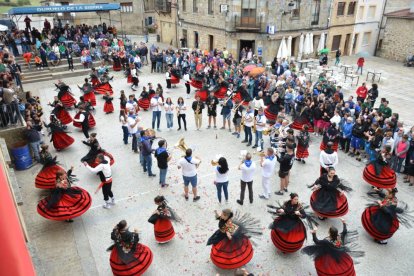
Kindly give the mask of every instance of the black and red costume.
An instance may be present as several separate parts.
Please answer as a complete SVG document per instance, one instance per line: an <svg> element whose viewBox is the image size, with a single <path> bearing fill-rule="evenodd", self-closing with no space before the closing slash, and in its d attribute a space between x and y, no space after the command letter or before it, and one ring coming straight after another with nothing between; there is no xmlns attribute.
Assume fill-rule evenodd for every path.
<svg viewBox="0 0 414 276"><path fill-rule="evenodd" d="M202 89L203 85L204 74L202 72L198 72L194 74L191 79L190 85L197 89Z"/></svg>
<svg viewBox="0 0 414 276"><path fill-rule="evenodd" d="M142 91L139 98L138 102L138 106L146 111L149 109L150 105L149 93L146 91Z"/></svg>
<svg viewBox="0 0 414 276"><path fill-rule="evenodd" d="M228 83L225 81L219 81L219 84L215 86L214 90L213 88L214 96L219 99L223 99L227 97Z"/></svg>
<svg viewBox="0 0 414 276"><path fill-rule="evenodd" d="M58 95L58 98L62 103L64 107L69 108L73 107L76 103L76 99L75 99L70 91L70 87L64 83L62 82L60 83L55 85L59 91L57 97Z"/></svg>
<svg viewBox="0 0 414 276"><path fill-rule="evenodd" d="M171 220L176 220L176 217L173 211L166 203L167 202L162 202L157 208L156 212L149 218L148 222L154 224L154 232L155 238L158 243L166 243L173 239L175 235L175 232Z"/></svg>
<svg viewBox="0 0 414 276"><path fill-rule="evenodd" d="M96 97L94 93L94 90L92 86L89 82L85 82L82 86L83 87L79 87L79 88L83 94L83 98L85 102L89 102L91 106L96 106Z"/></svg>
<svg viewBox="0 0 414 276"><path fill-rule="evenodd" d="M246 223L257 223L257 221L252 221L250 217L242 221L239 219L230 217L228 220L224 220L219 217L216 217L219 222L219 229L208 239L207 245L212 245L210 257L213 263L220 268L225 269L235 269L244 266L252 259L254 252L252 245L249 239L250 234L261 234L260 228L256 231L249 233ZM231 239L228 238L227 233L230 233Z"/></svg>
<svg viewBox="0 0 414 276"><path fill-rule="evenodd" d="M369 194L377 196L382 199L381 203L377 202L369 205L364 211L361 218L362 224L364 228L368 233L372 237L377 241L383 241L388 239L392 237L393 235L399 228L400 223L406 226L410 226L410 219L412 222L413 217L405 211L409 208L403 203L398 201L396 197L391 199L385 198L385 194L381 191L377 191L379 192ZM401 207L397 205L403 205Z"/></svg>
<svg viewBox="0 0 414 276"><path fill-rule="evenodd" d="M394 170L390 168L389 164L386 162L381 154L379 154L376 160L372 162L366 166L363 172L363 179L371 185L378 188L394 188L397 183L397 178Z"/></svg>
<svg viewBox="0 0 414 276"><path fill-rule="evenodd" d="M113 93L114 93L112 87L109 82L110 78L108 76L106 72L105 73L101 78L100 80L101 82L100 84L94 87L94 91L99 94L106 95L107 92L109 92L112 97Z"/></svg>
<svg viewBox="0 0 414 276"><path fill-rule="evenodd" d="M82 113L83 113L86 118L87 115L87 120L86 120L88 123L87 128L90 129L96 126L96 122L92 114L89 110L89 108L88 108L82 112L80 110L75 116L74 119L79 119L81 114ZM73 126L82 129L82 123L80 122L73 121ZM86 125L86 122L85 123Z"/></svg>
<svg viewBox="0 0 414 276"><path fill-rule="evenodd" d="M104 96L103 99L105 100L104 109L103 109L106 114L108 114L114 112L114 107L112 101L113 101L113 97L109 96Z"/></svg>
<svg viewBox="0 0 414 276"><path fill-rule="evenodd" d="M284 253L292 253L298 251L302 247L304 242L306 238L306 229L302 219L307 216L302 205L300 203L296 204L292 204L291 200L287 200L282 206L278 207L267 205L271 208L276 209L276 212L270 212L276 215L276 217L273 222L270 226L271 232L271 238L273 243L277 249ZM300 213L300 215L296 214L296 210Z"/></svg>
<svg viewBox="0 0 414 276"><path fill-rule="evenodd" d="M335 128L337 127L330 126L324 134L320 145L320 150L322 151L326 149L329 142L331 142L333 143L332 148L333 151L337 151L338 150L339 138L339 131Z"/></svg>
<svg viewBox="0 0 414 276"><path fill-rule="evenodd" d="M121 71L122 69L121 59L120 58L118 54L114 54L112 55L113 63L113 70L116 71Z"/></svg>
<svg viewBox="0 0 414 276"><path fill-rule="evenodd" d="M314 191L311 196L310 201L310 205L313 210L319 217L326 218L335 218L343 216L347 214L348 210L348 204L346 196L343 194L341 194L341 191L352 191L352 189L344 185L336 174L331 181L326 173L324 174L316 180L314 184L309 187L314 187Z"/></svg>
<svg viewBox="0 0 414 276"><path fill-rule="evenodd" d="M90 194L85 190L79 187L72 187L70 182L72 170L68 170L66 179L61 181L56 182L56 187L52 190L50 195L39 202L37 206L37 212L42 216L48 219L61 221L65 220L69 220L79 216L86 212L90 208L92 200Z"/></svg>
<svg viewBox="0 0 414 276"><path fill-rule="evenodd" d="M264 115L265 115L267 120L271 122L276 122L277 117L280 109L281 104L281 100L278 96L276 99L272 99L272 96L269 102L269 103L264 111Z"/></svg>
<svg viewBox="0 0 414 276"><path fill-rule="evenodd" d="M317 239L316 233L313 233L313 237L314 245L304 247L301 252L313 257L316 271L318 276L356 276L353 260L351 256L356 257L360 257L364 255L364 252L352 250L346 245L350 242L346 240L352 238L346 237L350 235L347 230L346 224L343 224L343 230L339 239L335 240L331 240L329 237L322 240Z"/></svg>
<svg viewBox="0 0 414 276"><path fill-rule="evenodd" d="M242 102L243 100L243 105L246 106L248 106L250 101L252 101L252 99L248 92L244 87L240 86L236 91L233 96L232 100L234 101L232 102Z"/></svg>
<svg viewBox="0 0 414 276"><path fill-rule="evenodd" d="M101 148L99 143L97 139L92 140L90 139L87 141L82 141L82 143L90 147L90 149L88 153L83 158L82 156L81 162L86 162L88 163L90 167L94 168L100 163L97 159L98 154L102 154L110 159L110 163L111 167L113 165L115 161L112 155Z"/></svg>
<svg viewBox="0 0 414 276"><path fill-rule="evenodd" d="M73 120L71 116L64 106L61 101L56 101L51 104L50 105L54 108L52 112L60 121L63 125L67 125L71 123Z"/></svg>
<svg viewBox="0 0 414 276"><path fill-rule="evenodd" d="M53 158L49 152L45 150L45 152L41 151L40 154L40 159L43 166L41 170L37 175L35 179L35 187L41 189L54 189L56 186L56 173L59 171L66 171L60 166L59 166L57 160L56 162L56 157Z"/></svg>
<svg viewBox="0 0 414 276"><path fill-rule="evenodd" d="M150 266L153 259L153 255L149 247L139 243L139 235L135 232L131 232L127 229L123 231L118 231L118 229L114 229L111 234L111 238L115 243L106 250L111 251L110 260L110 264L113 275L120 276L129 276L142 275Z"/></svg>
<svg viewBox="0 0 414 276"><path fill-rule="evenodd" d="M180 75L179 71L175 68L172 68L171 71L171 76L170 80L171 84L175 84L174 85L179 83L180 81Z"/></svg>
<svg viewBox="0 0 414 276"><path fill-rule="evenodd" d="M315 132L314 131L313 126L310 120L311 116L311 110L308 106L304 106L301 111L298 117L296 118L295 119L291 126L292 129L298 130L302 130L303 125L307 125L309 127L308 130L311 133Z"/></svg>
<svg viewBox="0 0 414 276"><path fill-rule="evenodd" d="M203 85L201 89L196 91L195 96L196 97L200 97L200 101L205 102L207 99L209 95L209 87L205 85Z"/></svg>
<svg viewBox="0 0 414 276"><path fill-rule="evenodd" d="M59 151L64 149L70 146L74 142L74 138L73 138L67 134L59 120L55 117L53 115L51 121L49 124L45 125L46 127L50 128L50 132L51 138L50 142L52 142L55 149Z"/></svg>
<svg viewBox="0 0 414 276"><path fill-rule="evenodd" d="M308 151L310 139L310 135L308 131L306 131L302 130L297 137L298 144L296 151L296 158L299 159L304 159L308 157L309 157L309 151Z"/></svg>
<svg viewBox="0 0 414 276"><path fill-rule="evenodd" d="M99 85L100 84L100 80L99 79L98 74L95 69L93 69L90 75L90 80L93 87L95 87Z"/></svg>

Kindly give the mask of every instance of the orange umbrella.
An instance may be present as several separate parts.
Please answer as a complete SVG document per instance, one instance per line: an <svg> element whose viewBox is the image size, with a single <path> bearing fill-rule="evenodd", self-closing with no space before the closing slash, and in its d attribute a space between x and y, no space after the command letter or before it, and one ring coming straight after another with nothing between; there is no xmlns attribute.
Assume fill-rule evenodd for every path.
<svg viewBox="0 0 414 276"><path fill-rule="evenodd" d="M263 67L255 67L257 68L253 68L250 72L249 75L253 77L255 77L259 75L264 73L265 72L265 68Z"/></svg>
<svg viewBox="0 0 414 276"><path fill-rule="evenodd" d="M246 65L243 70L243 72L249 72L253 69L257 67L255 64L248 64L250 65Z"/></svg>

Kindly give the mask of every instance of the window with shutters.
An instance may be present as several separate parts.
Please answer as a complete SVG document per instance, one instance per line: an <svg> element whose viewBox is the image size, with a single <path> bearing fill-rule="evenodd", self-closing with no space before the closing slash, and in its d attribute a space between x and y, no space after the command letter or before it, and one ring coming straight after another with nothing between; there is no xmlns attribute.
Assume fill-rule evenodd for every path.
<svg viewBox="0 0 414 276"><path fill-rule="evenodd" d="M354 0L352 3L351 1L348 5L348 8L347 15L354 15L355 11L356 3Z"/></svg>
<svg viewBox="0 0 414 276"><path fill-rule="evenodd" d="M125 3L121 3L120 6L121 13L132 13L133 11L133 3L131 2L123 2Z"/></svg>
<svg viewBox="0 0 414 276"><path fill-rule="evenodd" d="M338 16L343 16L345 12L345 6L346 2L338 2L337 15Z"/></svg>

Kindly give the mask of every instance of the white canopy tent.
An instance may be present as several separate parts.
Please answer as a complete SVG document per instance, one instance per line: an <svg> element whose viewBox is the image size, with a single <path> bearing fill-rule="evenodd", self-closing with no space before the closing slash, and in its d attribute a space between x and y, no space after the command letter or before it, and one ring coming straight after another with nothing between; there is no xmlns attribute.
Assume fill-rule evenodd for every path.
<svg viewBox="0 0 414 276"><path fill-rule="evenodd" d="M314 45L313 47L314 43L313 38L313 33L310 33L310 53L308 54L313 54L314 52Z"/></svg>
<svg viewBox="0 0 414 276"><path fill-rule="evenodd" d="M286 58L288 57L288 51L286 43L286 39L287 38L283 37L282 41L281 41L277 55L278 60L279 59Z"/></svg>
<svg viewBox="0 0 414 276"><path fill-rule="evenodd" d="M288 56L289 60L292 55L292 36L289 36L287 42L287 58Z"/></svg>
<svg viewBox="0 0 414 276"><path fill-rule="evenodd" d="M303 33L302 33L299 40L299 46L298 57L297 57L299 61L301 59L303 54L304 48L304 37Z"/></svg>
<svg viewBox="0 0 414 276"><path fill-rule="evenodd" d="M305 37L304 45L303 54L306 55L310 54L311 51L310 46L310 35L308 32Z"/></svg>
<svg viewBox="0 0 414 276"><path fill-rule="evenodd" d="M319 44L318 42L318 47L317 49L318 53L325 48L325 35L323 32L320 37Z"/></svg>

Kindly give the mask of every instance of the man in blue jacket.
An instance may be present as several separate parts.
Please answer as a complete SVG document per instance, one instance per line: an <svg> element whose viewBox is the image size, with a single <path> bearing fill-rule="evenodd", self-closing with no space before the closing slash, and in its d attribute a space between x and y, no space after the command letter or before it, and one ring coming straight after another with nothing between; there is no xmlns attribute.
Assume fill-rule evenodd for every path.
<svg viewBox="0 0 414 276"><path fill-rule="evenodd" d="M341 146L341 150L344 150L347 154L349 151L352 134L353 125L354 125L352 117L348 117L342 127L342 135L340 140Z"/></svg>

